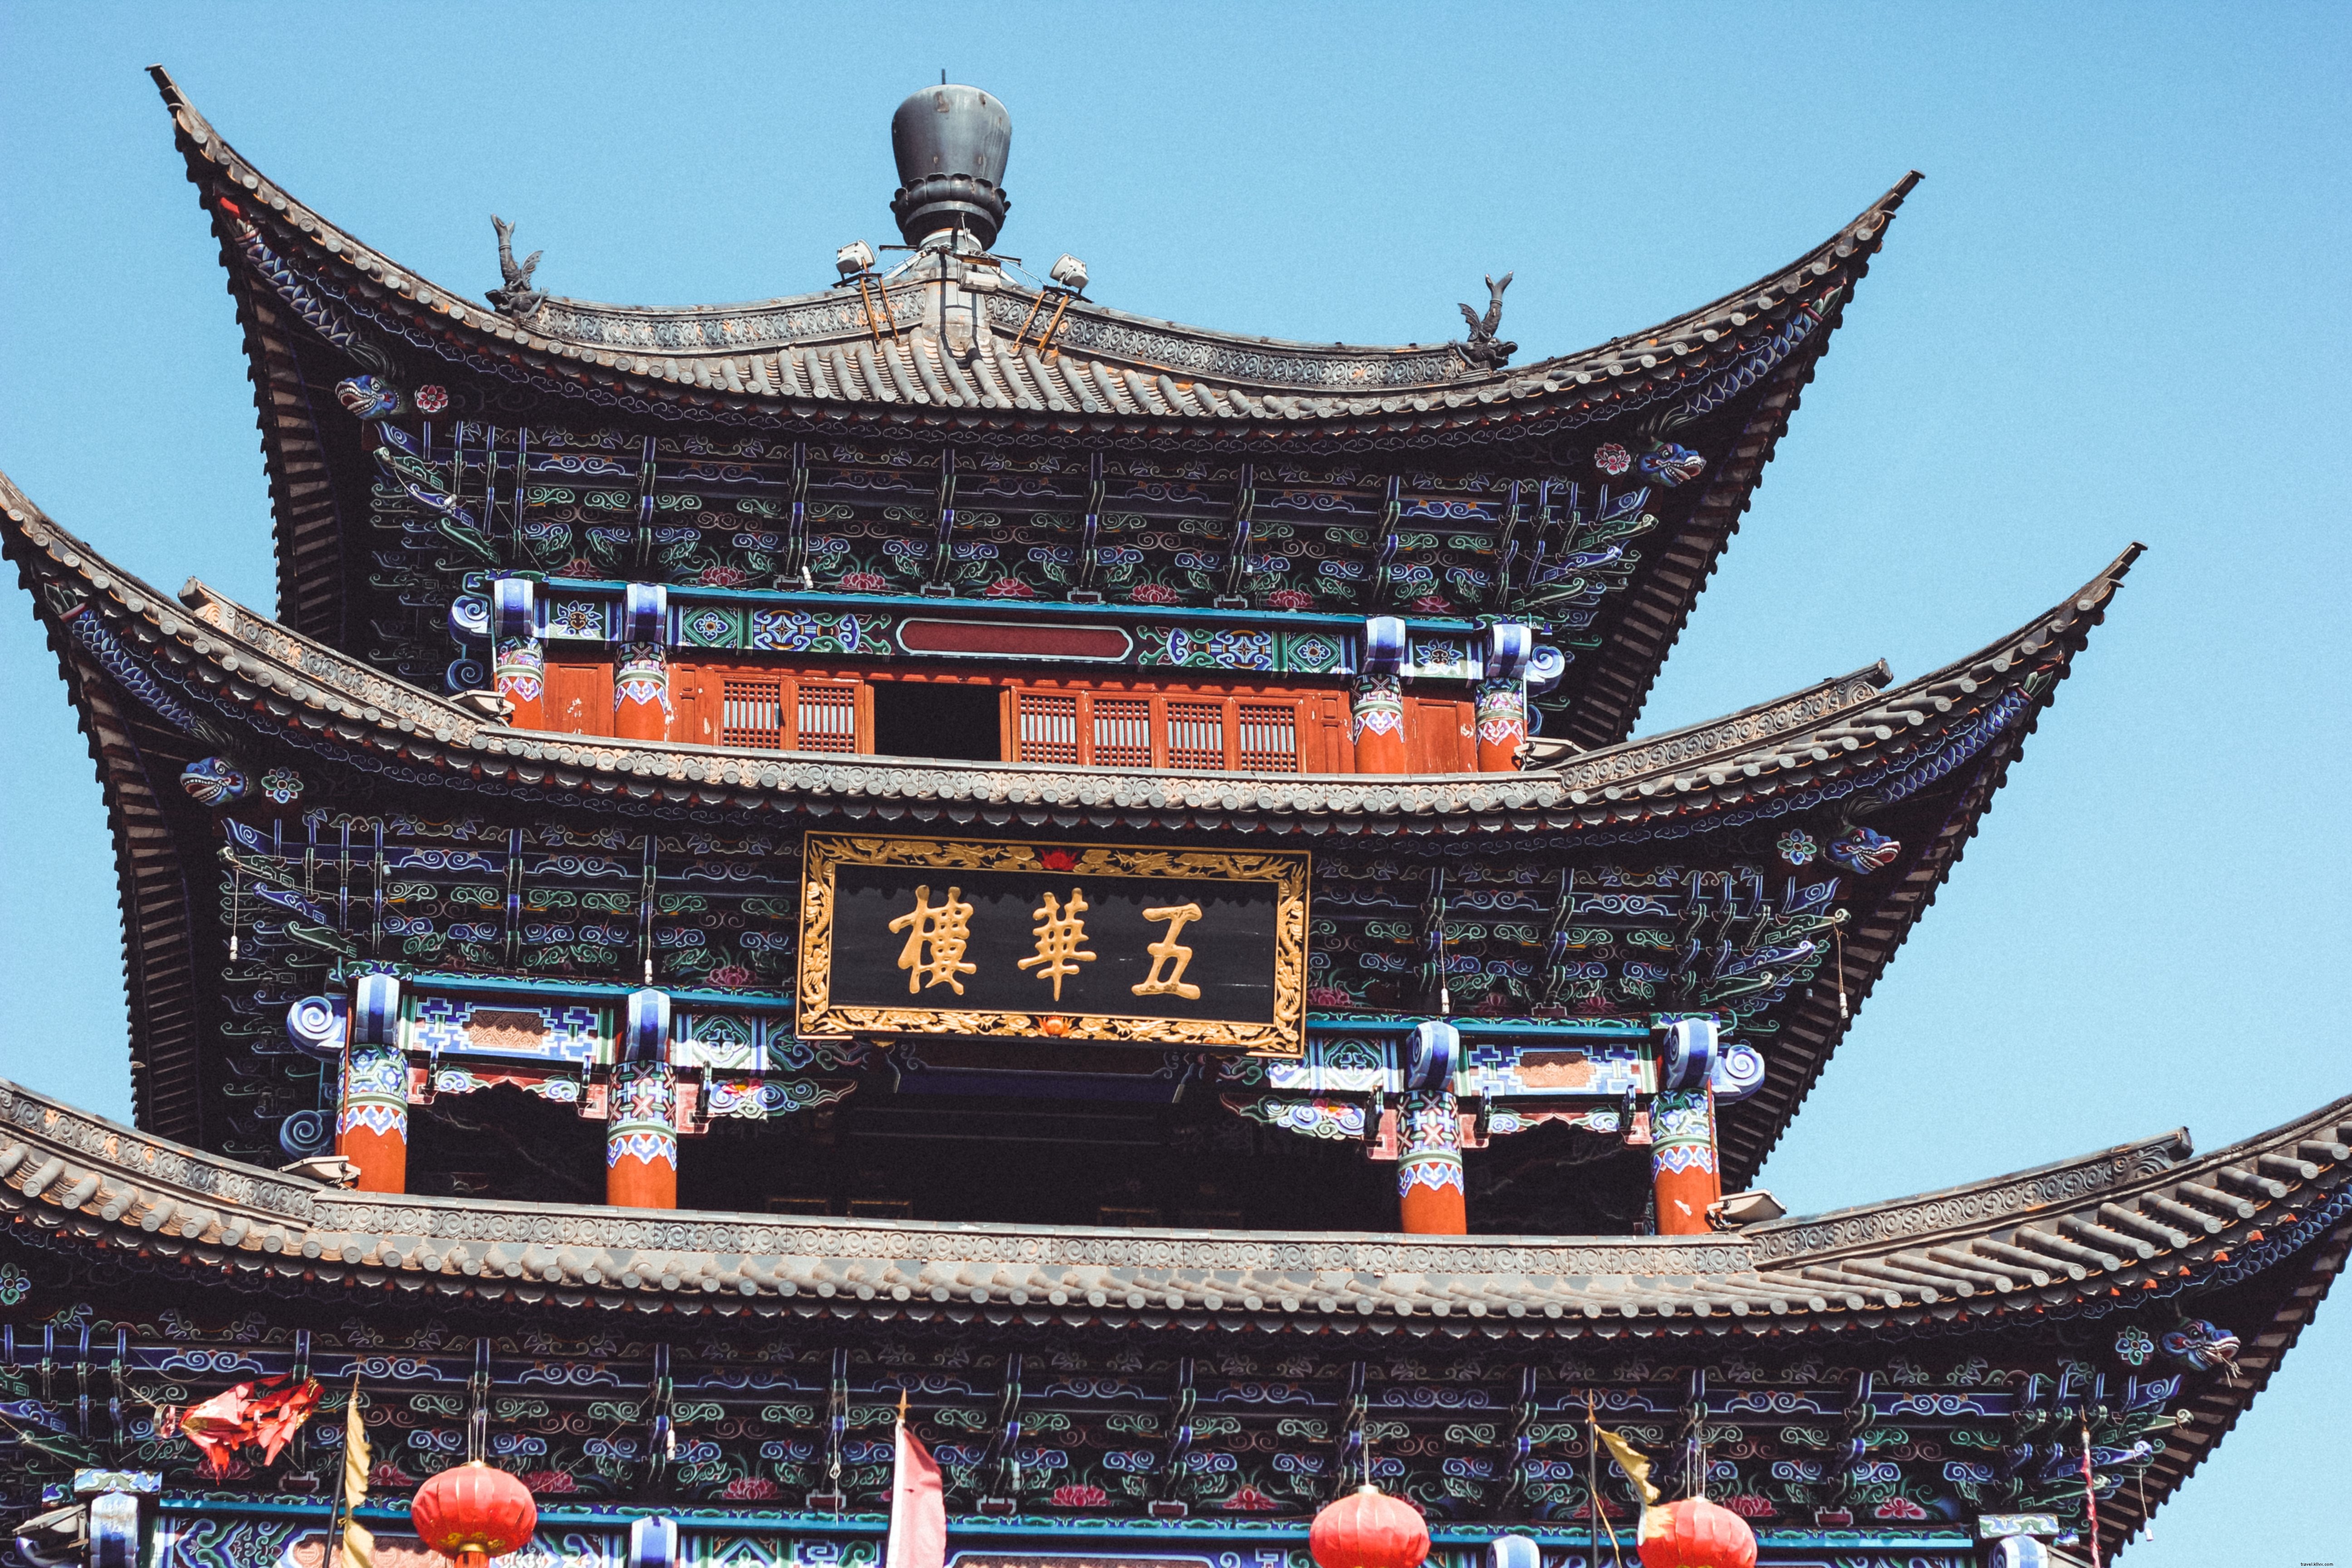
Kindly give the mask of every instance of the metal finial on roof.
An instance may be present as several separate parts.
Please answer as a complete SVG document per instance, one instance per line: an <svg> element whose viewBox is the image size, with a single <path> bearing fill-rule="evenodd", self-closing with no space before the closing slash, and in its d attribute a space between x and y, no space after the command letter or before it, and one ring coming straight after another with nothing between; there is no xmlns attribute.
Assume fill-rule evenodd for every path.
<svg viewBox="0 0 2352 1568"><path fill-rule="evenodd" d="M944 82L909 96L895 112L890 132L900 184L891 206L906 243L918 247L933 235L958 230L968 231L983 249L994 242L1011 202L1001 186L1013 133L1009 113L1002 102L978 88Z"/></svg>

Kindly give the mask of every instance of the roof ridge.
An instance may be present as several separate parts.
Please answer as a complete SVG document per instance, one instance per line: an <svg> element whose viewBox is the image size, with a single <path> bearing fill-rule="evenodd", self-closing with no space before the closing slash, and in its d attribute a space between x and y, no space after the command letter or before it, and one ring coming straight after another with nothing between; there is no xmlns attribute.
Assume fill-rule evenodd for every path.
<svg viewBox="0 0 2352 1568"><path fill-rule="evenodd" d="M1484 371L1462 363L1456 343L1319 343L1238 333L1138 314L1075 296L1057 313L1055 353L1076 348L1140 371L1276 393L1313 404L1346 401L1349 406L1281 413L1287 418L1344 417L1377 412L1377 404L1441 398L1456 408L1493 389L1508 389L1515 399L1609 380L1628 373L1613 351L1654 338L1673 355L1690 353L1693 332L1712 339L1711 317L1744 325L1754 318L1738 309L1746 300L1759 315L1785 310L1793 292L1829 274L1832 263L1875 249L1888 220L1920 177L1914 172L1800 258L1697 308L1584 348ZM431 281L293 197L222 137L161 65L149 68L165 104L196 154L222 165L263 206L343 263L467 327L565 358L597 350L634 363L649 346L658 360L698 363L865 341L874 331L863 307L834 287L762 300L674 306L625 306L551 294L525 318L508 318L460 291ZM831 323L819 331L786 331L723 343L644 343L634 332L615 341L558 328L566 310L576 324L603 311L627 318L727 319L782 310L819 310ZM1203 367L1134 351L1138 333L1227 348L1248 362L1269 355L1308 363L1358 360L1443 360L1447 364L1410 381L1368 379L1361 369L1341 380L1252 376L1231 364ZM1017 324L1024 307L1045 296L1018 287L983 291L982 309L998 296ZM1138 411L1153 417L1199 418L1177 409L1164 415L1139 398ZM929 279L885 285L885 291L928 288ZM665 380L678 379L666 373L630 371Z"/></svg>

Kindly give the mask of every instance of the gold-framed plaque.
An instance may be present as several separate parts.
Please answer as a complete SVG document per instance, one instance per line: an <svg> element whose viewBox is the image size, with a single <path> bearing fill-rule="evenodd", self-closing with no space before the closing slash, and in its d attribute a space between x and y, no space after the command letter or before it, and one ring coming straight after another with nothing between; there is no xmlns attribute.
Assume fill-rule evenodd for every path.
<svg viewBox="0 0 2352 1568"><path fill-rule="evenodd" d="M805 837L798 973L799 1032L805 1036L976 1036L1238 1051L1289 1057L1304 1054L1309 854L1303 850L1241 851L954 839L810 831Z"/></svg>

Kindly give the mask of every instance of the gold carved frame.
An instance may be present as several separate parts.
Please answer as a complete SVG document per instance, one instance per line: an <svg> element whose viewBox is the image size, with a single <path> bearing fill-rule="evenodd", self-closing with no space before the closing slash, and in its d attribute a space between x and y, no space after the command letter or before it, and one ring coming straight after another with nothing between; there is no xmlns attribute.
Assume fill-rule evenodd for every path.
<svg viewBox="0 0 2352 1568"><path fill-rule="evenodd" d="M797 1033L803 1036L932 1035L1046 1038L1040 1023L1049 1015L1066 1021L1066 1040L1090 1040L1185 1049L1214 1048L1294 1058L1304 1054L1309 855L1306 850L1259 852L1147 849L1096 845L1048 845L811 832L805 834L799 949ZM1265 1024L1103 1014L925 1009L833 1005L830 994L836 868L843 865L886 865L955 870L1043 872L1042 848L1076 856L1075 864L1049 869L1076 876L1195 878L1273 883L1276 895L1273 1021Z"/></svg>

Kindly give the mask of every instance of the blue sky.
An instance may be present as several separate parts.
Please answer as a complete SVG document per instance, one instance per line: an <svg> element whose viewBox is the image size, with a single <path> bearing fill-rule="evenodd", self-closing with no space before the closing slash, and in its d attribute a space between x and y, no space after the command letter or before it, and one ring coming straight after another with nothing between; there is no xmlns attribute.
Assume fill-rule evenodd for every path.
<svg viewBox="0 0 2352 1568"><path fill-rule="evenodd" d="M1504 329L1534 359L1648 324L1751 280L1820 240L1915 166L1928 177L1905 207L1643 719L1643 730L1704 718L1884 656L1905 676L1965 653L2057 600L2135 539L2150 546L1969 849L1770 1162L1763 1180L1800 1211L1940 1186L2188 1124L2204 1148L2251 1134L2351 1089L2331 978L2347 957L2347 837L2332 770L2346 761L2347 325L2352 14L2342 7L1506 6L34 6L9 0L0 20L0 465L66 525L166 587L193 574L254 605L273 602L268 501L238 337L214 251L143 66L163 60L227 138L308 203L435 281L470 293L498 282L489 212L510 217L553 291L626 303L737 300L822 287L840 244L890 239L887 116L900 97L944 69L1001 96L1015 119L1004 250L1040 264L1066 249L1089 263L1094 298L1142 313L1295 339L1396 342L1452 337L1484 274L1515 270ZM17 777L0 830L0 1075L127 1115L118 916L102 800L26 597L0 590L0 712ZM2128 1561L2137 1564L2326 1561L2345 1549L2336 1469L2352 1403L2352 1301L2325 1310L2273 1388Z"/></svg>

